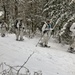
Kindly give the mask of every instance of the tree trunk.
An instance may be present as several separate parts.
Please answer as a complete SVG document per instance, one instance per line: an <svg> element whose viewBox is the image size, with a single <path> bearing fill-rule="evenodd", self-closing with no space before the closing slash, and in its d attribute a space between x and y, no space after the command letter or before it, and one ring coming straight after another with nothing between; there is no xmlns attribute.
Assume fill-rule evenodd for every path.
<svg viewBox="0 0 75 75"><path fill-rule="evenodd" d="M18 2L15 0L15 19L17 19L18 15Z"/></svg>
<svg viewBox="0 0 75 75"><path fill-rule="evenodd" d="M7 11L6 13L6 8L4 4L3 4L4 16L4 20L6 23L6 17L7 13L6 15Z"/></svg>

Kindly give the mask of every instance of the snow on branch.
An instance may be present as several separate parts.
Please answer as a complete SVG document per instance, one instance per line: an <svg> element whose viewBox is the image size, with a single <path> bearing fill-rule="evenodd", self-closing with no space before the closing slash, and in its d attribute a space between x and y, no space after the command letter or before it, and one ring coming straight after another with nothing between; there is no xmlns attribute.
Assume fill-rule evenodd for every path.
<svg viewBox="0 0 75 75"><path fill-rule="evenodd" d="M63 16L67 14L67 12L65 12L65 13L61 15L61 18L60 16L56 22L57 25L59 21L60 23L60 21L63 17Z"/></svg>
<svg viewBox="0 0 75 75"><path fill-rule="evenodd" d="M1 16L5 13L3 11L0 11L0 16Z"/></svg>
<svg viewBox="0 0 75 75"><path fill-rule="evenodd" d="M48 4L52 4L55 0L51 0L53 1L48 1L44 6L45 8Z"/></svg>
<svg viewBox="0 0 75 75"><path fill-rule="evenodd" d="M42 13L46 12L47 11L51 8L56 7L56 5L51 5L53 6L50 6L44 9Z"/></svg>
<svg viewBox="0 0 75 75"><path fill-rule="evenodd" d="M61 30L59 35L61 36L65 31L66 28L68 24L68 22L72 21L75 17L75 14L66 22Z"/></svg>
<svg viewBox="0 0 75 75"><path fill-rule="evenodd" d="M75 0L73 0L68 4L70 5L74 2L75 4Z"/></svg>
<svg viewBox="0 0 75 75"><path fill-rule="evenodd" d="M29 3L33 3L35 1L33 0L29 1L27 2Z"/></svg>
<svg viewBox="0 0 75 75"><path fill-rule="evenodd" d="M68 22L74 19L75 18L75 14L73 14L73 15L68 21Z"/></svg>

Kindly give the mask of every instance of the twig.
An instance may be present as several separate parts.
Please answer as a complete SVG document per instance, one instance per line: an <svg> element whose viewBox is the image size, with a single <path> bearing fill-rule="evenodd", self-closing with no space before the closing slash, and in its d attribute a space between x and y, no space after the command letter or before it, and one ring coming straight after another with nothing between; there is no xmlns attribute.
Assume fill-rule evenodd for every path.
<svg viewBox="0 0 75 75"><path fill-rule="evenodd" d="M28 69L26 70L30 70L24 66L23 67L23 68ZM21 67L23 66L18 66L20 65L16 66L13 67Z"/></svg>
<svg viewBox="0 0 75 75"><path fill-rule="evenodd" d="M24 63L19 69L17 72L17 75L19 75L19 72L22 68L28 61L30 58L30 57L35 53L33 52Z"/></svg>
<svg viewBox="0 0 75 75"><path fill-rule="evenodd" d="M18 71L13 67L12 66L5 64L7 63L3 63L7 66L8 66L16 71Z"/></svg>

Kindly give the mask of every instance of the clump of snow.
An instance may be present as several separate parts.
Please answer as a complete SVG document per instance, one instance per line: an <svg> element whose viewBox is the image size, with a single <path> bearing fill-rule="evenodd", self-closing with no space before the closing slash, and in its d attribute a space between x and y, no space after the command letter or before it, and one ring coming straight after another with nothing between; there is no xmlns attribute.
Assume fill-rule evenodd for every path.
<svg viewBox="0 0 75 75"><path fill-rule="evenodd" d="M0 11L0 16L4 15L3 14L3 11Z"/></svg>
<svg viewBox="0 0 75 75"><path fill-rule="evenodd" d="M70 0L72 1L68 4L70 5L74 2L75 4L75 0Z"/></svg>

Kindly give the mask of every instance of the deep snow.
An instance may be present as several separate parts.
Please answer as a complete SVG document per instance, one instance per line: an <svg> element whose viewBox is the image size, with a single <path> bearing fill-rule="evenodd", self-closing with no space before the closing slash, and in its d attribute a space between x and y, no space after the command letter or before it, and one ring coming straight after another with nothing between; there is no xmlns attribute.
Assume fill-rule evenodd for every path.
<svg viewBox="0 0 75 75"><path fill-rule="evenodd" d="M6 62L8 64L12 66L22 65L27 59L30 55L31 54L34 52L34 53L27 63L24 65L30 70L31 74L32 75L33 75L34 70L35 71L39 71L40 70L42 71L42 75L75 75L75 54L68 53L67 50L68 46L67 45L63 45L55 42L54 39L50 39L49 44L52 47L50 48L44 48L37 46L37 47L35 46L37 43L39 39L40 38L35 38L37 37L30 39L26 37L24 37L25 40L23 42L19 41L15 41L15 35L13 34L7 34L6 37L0 37L0 63L2 62Z"/></svg>

